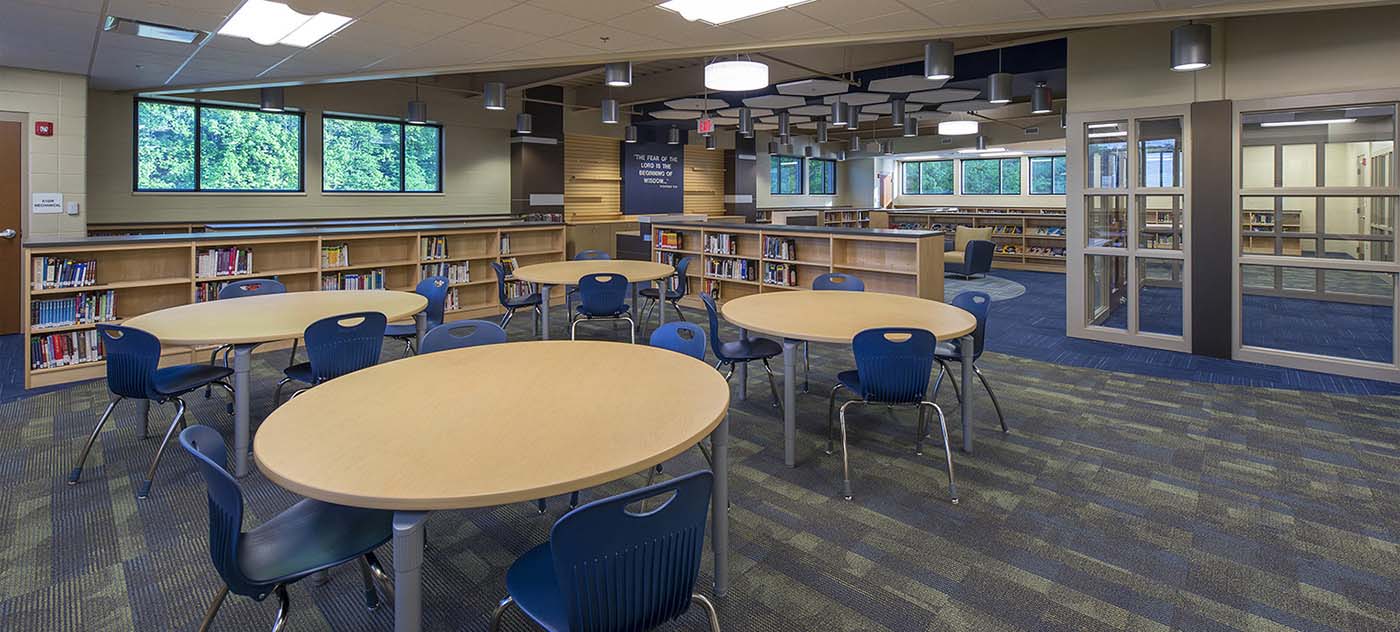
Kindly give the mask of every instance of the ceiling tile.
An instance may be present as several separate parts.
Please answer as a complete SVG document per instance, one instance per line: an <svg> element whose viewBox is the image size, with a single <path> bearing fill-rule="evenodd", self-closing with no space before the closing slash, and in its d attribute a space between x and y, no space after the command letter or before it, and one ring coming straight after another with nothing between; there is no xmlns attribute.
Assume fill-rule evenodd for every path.
<svg viewBox="0 0 1400 632"><path fill-rule="evenodd" d="M586 20L597 22L604 22L622 15L645 9L652 9L657 2L650 2L646 0L590 0L583 2L576 0L529 0L529 4L555 12Z"/></svg>
<svg viewBox="0 0 1400 632"><path fill-rule="evenodd" d="M851 86L848 82L829 79L807 79L784 83L776 85L777 92L784 95L811 96L821 96L839 94L847 92Z"/></svg>
<svg viewBox="0 0 1400 632"><path fill-rule="evenodd" d="M950 88L920 92L909 95L908 100L914 102L934 104L971 99L981 94L981 90Z"/></svg>
<svg viewBox="0 0 1400 632"><path fill-rule="evenodd" d="M1115 0L1108 2L1101 0L1028 0L1029 4L1033 5L1049 18L1065 18L1149 11L1158 10L1157 2L1153 0ZM1195 2L1196 5L1209 4L1204 2Z"/></svg>
<svg viewBox="0 0 1400 632"><path fill-rule="evenodd" d="M965 112L980 111L1000 108L1000 105L995 105L985 100L978 99L970 100L947 103L940 105L938 110L944 112Z"/></svg>
<svg viewBox="0 0 1400 632"><path fill-rule="evenodd" d="M889 99L889 95L882 93L855 92L844 95L828 96L822 100L828 105L839 100L844 103L859 105L864 105L884 102Z"/></svg>
<svg viewBox="0 0 1400 632"><path fill-rule="evenodd" d="M361 18L352 26L363 32L374 33L384 31L404 31L421 34L422 36L435 37L461 28L472 22L467 18L422 8L399 2L387 2Z"/></svg>
<svg viewBox="0 0 1400 632"><path fill-rule="evenodd" d="M657 119L670 120L690 120L699 119L701 115L700 111L688 110L659 110L648 113L650 116Z"/></svg>
<svg viewBox="0 0 1400 632"><path fill-rule="evenodd" d="M862 106L862 111L867 112L884 115L891 115L893 105L890 103L877 104ZM905 108L906 113L916 112L922 109L923 105L912 103L906 103Z"/></svg>
<svg viewBox="0 0 1400 632"><path fill-rule="evenodd" d="M919 29L925 29L938 26L936 22L921 14L911 10L904 10L882 15L877 15L854 21L837 24L838 28L846 33L853 34L886 33L894 33Z"/></svg>
<svg viewBox="0 0 1400 632"><path fill-rule="evenodd" d="M483 19L486 23L546 37L553 37L588 26L590 22L581 19L528 4L521 4ZM597 47L599 43L595 42L590 46Z"/></svg>
<svg viewBox="0 0 1400 632"><path fill-rule="evenodd" d="M626 14L608 22L613 25L628 31L647 35L667 42L673 45L700 46L741 43L752 39L739 32L698 22L689 22L672 11L656 8L650 8Z"/></svg>
<svg viewBox="0 0 1400 632"><path fill-rule="evenodd" d="M930 80L921 75L906 75L906 76L877 79L870 82L868 89L876 92L909 93L938 89L943 87L947 80Z"/></svg>
<svg viewBox="0 0 1400 632"><path fill-rule="evenodd" d="M741 109L742 108L736 107L718 110L716 113L725 117L738 117ZM751 117L759 117L773 114L773 110L762 108L750 108Z"/></svg>
<svg viewBox="0 0 1400 632"><path fill-rule="evenodd" d="M861 0L857 2L850 0L818 0L794 7L788 11L819 20L829 25L840 28L845 24L868 18L873 15L883 15L908 9L896 0Z"/></svg>
<svg viewBox="0 0 1400 632"><path fill-rule="evenodd" d="M830 106L824 105L807 105L802 107L792 108L788 111L794 114L812 116L826 116L830 114L831 110Z"/></svg>
<svg viewBox="0 0 1400 632"><path fill-rule="evenodd" d="M596 24L588 24L581 28L558 36L561 39L577 44L595 46L610 53L618 53L638 51L653 51L668 48L670 44L656 38L631 32L610 25ZM601 41L601 37L608 37L606 44Z"/></svg>
<svg viewBox="0 0 1400 632"><path fill-rule="evenodd" d="M540 41L543 37L483 22L478 22L447 34L443 39L468 44L494 47L498 52L516 49Z"/></svg>
<svg viewBox="0 0 1400 632"><path fill-rule="evenodd" d="M760 123L756 122L752 124L754 130L765 131L773 131L778 129L778 125L774 124L764 123Z"/></svg>
<svg viewBox="0 0 1400 632"><path fill-rule="evenodd" d="M663 104L672 109L683 110L713 110L729 108L730 104L726 101L714 98L683 98L665 101Z"/></svg>
<svg viewBox="0 0 1400 632"><path fill-rule="evenodd" d="M801 97L778 95L761 95L763 96L750 97L743 100L744 105L753 108L780 108L799 107L806 104L806 100Z"/></svg>
<svg viewBox="0 0 1400 632"><path fill-rule="evenodd" d="M209 32L216 30L222 23L227 14L227 10L210 10L194 8L190 6L150 2L142 0L111 0L108 13L110 15Z"/></svg>
<svg viewBox="0 0 1400 632"><path fill-rule="evenodd" d="M812 118L809 116L789 115L789 123L802 123L811 122ZM778 123L779 121L777 114L771 116L763 117L758 120L767 123Z"/></svg>
<svg viewBox="0 0 1400 632"><path fill-rule="evenodd" d="M980 25L1038 19L1046 17L1024 0L903 0L907 5L923 14L932 18L944 26Z"/></svg>
<svg viewBox="0 0 1400 632"><path fill-rule="evenodd" d="M793 11L779 10L727 24L725 28L757 38L777 40L836 34L840 34L832 25Z"/></svg>
<svg viewBox="0 0 1400 632"><path fill-rule="evenodd" d="M502 52L499 45L481 42L467 42L444 38L440 38L388 59L373 67L378 70L398 68L445 66L461 65L479 61Z"/></svg>
<svg viewBox="0 0 1400 632"><path fill-rule="evenodd" d="M474 21L479 20L517 5L522 0L402 0L402 3L429 10L452 15Z"/></svg>
<svg viewBox="0 0 1400 632"><path fill-rule="evenodd" d="M537 60L590 55L594 55L600 52L599 48L577 44L555 38L546 38L532 44L502 52L487 58L487 60Z"/></svg>

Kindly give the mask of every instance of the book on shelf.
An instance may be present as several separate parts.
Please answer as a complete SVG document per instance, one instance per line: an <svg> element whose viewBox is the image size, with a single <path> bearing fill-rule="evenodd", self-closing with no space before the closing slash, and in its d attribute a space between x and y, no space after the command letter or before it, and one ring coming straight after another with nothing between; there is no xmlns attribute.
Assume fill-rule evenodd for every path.
<svg viewBox="0 0 1400 632"><path fill-rule="evenodd" d="M657 252L657 262L676 267L685 256L677 253L661 252ZM678 274L674 274L666 280L668 290L673 291L679 290L680 279Z"/></svg>
<svg viewBox="0 0 1400 632"><path fill-rule="evenodd" d="M96 284L96 260L79 261L67 258L44 256L34 256L32 260L33 289L48 289L89 286Z"/></svg>
<svg viewBox="0 0 1400 632"><path fill-rule="evenodd" d="M738 240L736 236L730 234L718 233L705 235L705 252L715 254L737 254L738 244Z"/></svg>
<svg viewBox="0 0 1400 632"><path fill-rule="evenodd" d="M253 253L252 249L233 247L205 249L199 252L196 258L196 277L206 278L210 277L251 274L253 267Z"/></svg>
<svg viewBox="0 0 1400 632"><path fill-rule="evenodd" d="M422 265L422 277L440 276L445 277L450 284L462 284L471 282L469 262L464 261L452 263L435 263Z"/></svg>
<svg viewBox="0 0 1400 632"><path fill-rule="evenodd" d="M789 264L764 263L763 284L791 287L798 287L797 272L796 267Z"/></svg>
<svg viewBox="0 0 1400 632"><path fill-rule="evenodd" d="M506 233L501 233L499 240L499 251L501 255L505 255L510 254L511 250L510 243L510 236Z"/></svg>
<svg viewBox="0 0 1400 632"><path fill-rule="evenodd" d="M420 239L421 253L421 258L425 260L448 258L447 241L446 236L425 236Z"/></svg>
<svg viewBox="0 0 1400 632"><path fill-rule="evenodd" d="M322 276L321 289L330 291L341 290L377 290L384 289L386 272L384 267L372 270L349 273L339 273Z"/></svg>
<svg viewBox="0 0 1400 632"><path fill-rule="evenodd" d="M350 265L349 250L349 245L344 243L337 245L323 245L321 249L321 267L325 268L334 267L345 267Z"/></svg>
<svg viewBox="0 0 1400 632"><path fill-rule="evenodd" d="M507 280L511 280L515 273L515 270L519 267L518 260L514 257L506 257L501 260L501 264Z"/></svg>
<svg viewBox="0 0 1400 632"><path fill-rule="evenodd" d="M670 230L658 230L656 247L659 249L669 249L678 250L683 248L683 238L681 232Z"/></svg>
<svg viewBox="0 0 1400 632"><path fill-rule="evenodd" d="M718 301L720 298L720 281L709 279L705 279L703 288L705 293L711 296L713 300Z"/></svg>
<svg viewBox="0 0 1400 632"><path fill-rule="evenodd" d="M104 358L104 349L100 334L94 329L30 336L30 347L31 369L46 369L100 361Z"/></svg>
<svg viewBox="0 0 1400 632"><path fill-rule="evenodd" d="M790 239L765 235L764 252L764 258L774 259L793 260L797 259L796 250L796 243L794 239Z"/></svg>
<svg viewBox="0 0 1400 632"><path fill-rule="evenodd" d="M745 259L707 259L707 276L749 281L757 281L756 262Z"/></svg>
<svg viewBox="0 0 1400 632"><path fill-rule="evenodd" d="M63 298L38 300L31 301L31 327L38 329L62 327L116 320L116 294L113 289L100 292L82 292L76 295Z"/></svg>
<svg viewBox="0 0 1400 632"><path fill-rule="evenodd" d="M447 293L444 303L444 310L456 310L461 308L459 293L458 288L450 288Z"/></svg>

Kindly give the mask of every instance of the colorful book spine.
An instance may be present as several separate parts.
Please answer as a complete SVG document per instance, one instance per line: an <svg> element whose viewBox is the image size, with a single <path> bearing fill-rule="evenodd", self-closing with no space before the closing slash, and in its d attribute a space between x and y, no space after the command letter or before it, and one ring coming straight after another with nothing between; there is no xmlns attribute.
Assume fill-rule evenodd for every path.
<svg viewBox="0 0 1400 632"><path fill-rule="evenodd" d="M110 321L116 320L116 294L112 289L102 292L83 292L71 297L57 299L35 300L31 301L31 327L38 329L62 327Z"/></svg>
<svg viewBox="0 0 1400 632"><path fill-rule="evenodd" d="M37 256L32 258L32 288L37 289L50 289L96 285L96 261L79 261L58 257Z"/></svg>
<svg viewBox="0 0 1400 632"><path fill-rule="evenodd" d="M31 369L46 369L100 361L104 358L104 351L100 336L95 329L79 331L30 336Z"/></svg>

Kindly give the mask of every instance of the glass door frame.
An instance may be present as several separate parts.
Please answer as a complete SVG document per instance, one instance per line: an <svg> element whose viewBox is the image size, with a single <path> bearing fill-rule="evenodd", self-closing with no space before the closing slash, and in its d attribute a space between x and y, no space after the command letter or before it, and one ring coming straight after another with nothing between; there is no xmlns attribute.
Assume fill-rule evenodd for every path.
<svg viewBox="0 0 1400 632"><path fill-rule="evenodd" d="M1393 121L1396 147L1400 150L1400 89L1387 89L1355 92L1246 100L1233 102L1232 163L1232 356L1238 360L1366 379L1400 382L1400 255L1393 261L1351 261L1321 257L1243 254L1241 248L1242 236L1240 231L1244 197L1256 196L1324 197L1328 196L1393 197L1400 208L1400 161L1391 160L1389 166L1391 187L1291 187L1243 188L1242 118L1245 114L1346 106L1393 105L1397 109ZM1243 318L1244 268L1248 265L1326 270L1347 270L1396 274L1392 290L1392 358L1389 364L1364 360L1253 346L1243 345ZM1391 242L1392 253L1400 253L1400 230L1395 230Z"/></svg>
<svg viewBox="0 0 1400 632"><path fill-rule="evenodd" d="M1189 103L1183 105L1068 114L1066 130L1067 180L1066 192L1067 216L1066 307L1067 335L1071 337L1190 353L1192 320L1191 263L1191 131ZM1181 261L1182 335L1177 335L1140 331L1140 298L1139 259L1159 259ZM1175 187L1144 187L1140 181L1139 123L1143 121L1178 118L1182 122L1181 183ZM1126 257L1128 303L1127 324L1125 330L1088 324L1088 256L1103 255ZM1089 187L1087 183L1088 155L1085 128L1087 124L1126 121L1127 133L1127 185L1120 188ZM1179 196L1182 202L1181 223L1184 242L1179 250L1142 248L1139 232L1140 197L1155 196ZM1127 217L1124 247L1088 246L1087 196L1125 196L1127 201Z"/></svg>

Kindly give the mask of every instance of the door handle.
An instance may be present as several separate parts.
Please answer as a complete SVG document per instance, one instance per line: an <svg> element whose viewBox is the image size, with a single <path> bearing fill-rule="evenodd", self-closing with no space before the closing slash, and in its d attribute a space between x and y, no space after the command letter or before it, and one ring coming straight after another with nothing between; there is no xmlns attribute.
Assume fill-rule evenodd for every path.
<svg viewBox="0 0 1400 632"><path fill-rule="evenodd" d="M16 230L9 228L0 231L0 238L9 239L13 239L17 234Z"/></svg>

